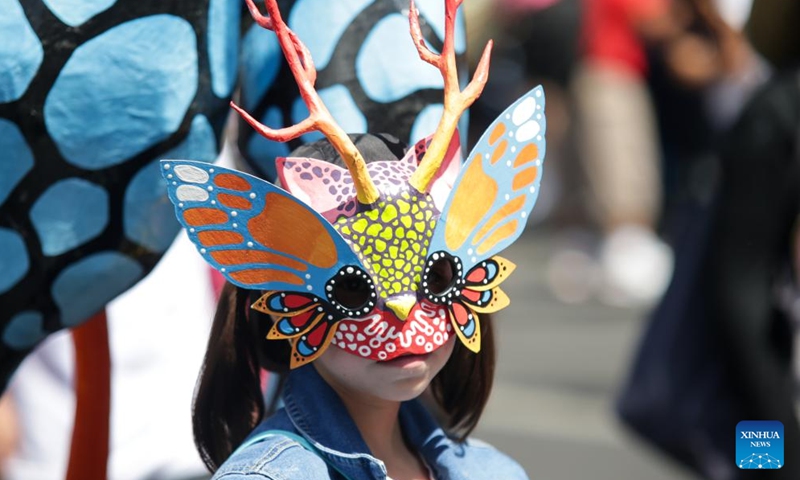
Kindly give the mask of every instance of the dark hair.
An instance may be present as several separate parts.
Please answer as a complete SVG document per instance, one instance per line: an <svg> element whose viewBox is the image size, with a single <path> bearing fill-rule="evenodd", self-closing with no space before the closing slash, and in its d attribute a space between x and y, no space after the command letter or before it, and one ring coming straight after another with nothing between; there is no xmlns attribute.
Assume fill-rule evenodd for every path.
<svg viewBox="0 0 800 480"><path fill-rule="evenodd" d="M206 353L195 393L193 409L193 423L195 444L203 461L211 471L215 471L274 406L265 406L261 387L260 368L280 374L287 374L291 348L287 341L267 340L266 335L272 324L271 318L250 308L261 292L246 290L226 283L222 291L213 323ZM476 355L458 341L449 360L432 382L430 388L437 407L445 416L445 426L457 440L463 441L476 426L490 395L495 370L495 349L492 321L489 315L481 315L481 351ZM391 137L352 136L367 162L401 157L402 153L391 146ZM341 159L329 150L325 140L300 148L292 155L331 159L340 165Z"/></svg>

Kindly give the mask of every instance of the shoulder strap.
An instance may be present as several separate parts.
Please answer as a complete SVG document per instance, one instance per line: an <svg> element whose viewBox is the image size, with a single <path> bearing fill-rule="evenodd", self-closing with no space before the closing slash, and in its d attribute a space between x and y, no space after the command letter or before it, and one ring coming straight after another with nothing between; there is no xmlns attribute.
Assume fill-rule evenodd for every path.
<svg viewBox="0 0 800 480"><path fill-rule="evenodd" d="M284 430L275 429L261 432L248 439L239 446L236 451L244 449L252 445L260 442L271 436L281 436L289 438L302 446L306 450L315 454L321 459L331 468L335 470L346 480L351 480L344 473L326 460L326 458L321 455L317 448L312 445L309 441L300 435Z"/></svg>

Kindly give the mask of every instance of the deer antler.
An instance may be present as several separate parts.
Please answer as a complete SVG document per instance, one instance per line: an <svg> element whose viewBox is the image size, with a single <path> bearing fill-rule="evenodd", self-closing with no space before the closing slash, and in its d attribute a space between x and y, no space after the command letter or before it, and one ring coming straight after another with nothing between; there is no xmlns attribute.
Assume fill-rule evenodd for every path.
<svg viewBox="0 0 800 480"><path fill-rule="evenodd" d="M430 144L420 164L408 182L411 186L421 193L425 193L441 165L461 115L480 95L488 79L488 70L493 41L487 43L472 79L462 92L459 86L454 47L454 32L456 12L463 0L445 0L445 37L441 54L435 54L426 45L420 29L419 14L413 0L410 3L409 19L411 35L421 59L439 69L444 79L444 111Z"/></svg>
<svg viewBox="0 0 800 480"><path fill-rule="evenodd" d="M262 124L237 105L231 101L231 107L239 113L257 132L269 139L280 142L286 142L306 133L317 130L323 133L342 157L352 176L358 201L363 204L369 205L375 203L379 198L379 193L367 171L366 162L347 134L339 127L315 90L316 70L308 50L293 31L288 27L282 19L276 0L265 0L268 17L260 13L253 0L246 0L250 12L257 24L264 28L275 32L284 55L287 60L303 99L310 113L308 118L293 126L280 129L272 129Z"/></svg>

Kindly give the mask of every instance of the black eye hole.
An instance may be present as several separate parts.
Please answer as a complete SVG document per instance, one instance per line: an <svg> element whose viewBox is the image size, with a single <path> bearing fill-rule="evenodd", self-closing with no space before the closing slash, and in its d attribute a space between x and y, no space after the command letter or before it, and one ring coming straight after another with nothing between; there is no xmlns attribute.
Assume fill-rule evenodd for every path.
<svg viewBox="0 0 800 480"><path fill-rule="evenodd" d="M357 266L348 266L343 268L327 282L326 291L328 299L335 308L344 315L356 316L369 313L375 306L376 294L372 280L366 272Z"/></svg>
<svg viewBox="0 0 800 480"><path fill-rule="evenodd" d="M456 276L455 274L456 268L451 258L440 257L430 262L426 273L425 282L427 283L426 287L429 292L435 295L442 295L448 292L456 283Z"/></svg>
<svg viewBox="0 0 800 480"><path fill-rule="evenodd" d="M350 274L338 277L333 287L333 297L339 304L349 309L356 310L364 306L370 299L372 288L362 276L355 274Z"/></svg>

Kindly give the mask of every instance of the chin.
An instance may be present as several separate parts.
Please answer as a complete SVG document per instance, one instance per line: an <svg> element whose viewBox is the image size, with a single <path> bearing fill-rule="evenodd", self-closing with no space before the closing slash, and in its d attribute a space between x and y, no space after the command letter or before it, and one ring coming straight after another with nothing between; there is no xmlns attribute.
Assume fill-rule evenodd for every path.
<svg viewBox="0 0 800 480"><path fill-rule="evenodd" d="M412 400L420 396L428 387L430 383L430 379L413 379L409 378L395 383L390 387L387 387L384 391L382 396L387 400L391 401L402 402Z"/></svg>

